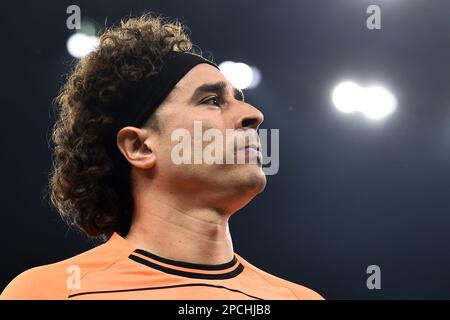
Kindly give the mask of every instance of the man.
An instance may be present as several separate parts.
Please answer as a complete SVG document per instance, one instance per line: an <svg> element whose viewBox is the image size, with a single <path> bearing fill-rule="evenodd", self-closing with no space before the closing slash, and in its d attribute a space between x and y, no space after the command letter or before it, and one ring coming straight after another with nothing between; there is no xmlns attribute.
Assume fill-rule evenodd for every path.
<svg viewBox="0 0 450 320"><path fill-rule="evenodd" d="M93 249L64 261L31 269L16 277L2 293L2 299L322 299L320 295L305 287L286 281L264 272L252 265L234 252L227 220L265 188L266 180L262 169L259 141L249 142L240 147L238 141L243 135L254 136L264 116L254 107L244 101L242 93L228 82L214 63L193 53L191 42L180 24L146 15L139 18L129 20L103 34L98 48L78 63L58 97L59 115L53 131L54 161L50 184L52 202L67 222L91 237L103 237L107 242ZM189 134L183 145L191 144L206 148L208 141L199 141L194 132L194 123L201 123L203 129L213 129L224 136L232 129L232 138L225 139L221 149L211 153L216 160L231 154L227 159L237 160L239 150L247 161L254 157L258 161L241 163L194 161L190 163L175 163L174 156L196 159L189 148L175 150L179 144L173 135L180 130Z"/></svg>

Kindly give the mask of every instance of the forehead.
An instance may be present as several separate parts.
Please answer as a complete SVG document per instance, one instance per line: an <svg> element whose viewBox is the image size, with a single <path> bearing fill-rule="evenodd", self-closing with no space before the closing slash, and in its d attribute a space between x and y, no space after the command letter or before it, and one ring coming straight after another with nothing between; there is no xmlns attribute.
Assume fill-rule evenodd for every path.
<svg viewBox="0 0 450 320"><path fill-rule="evenodd" d="M169 98L178 95L183 96L192 94L195 89L199 86L205 84L217 83L221 81L226 83L228 88L232 88L232 85L230 83L218 69L206 63L202 63L197 65L188 72L175 86L169 96Z"/></svg>

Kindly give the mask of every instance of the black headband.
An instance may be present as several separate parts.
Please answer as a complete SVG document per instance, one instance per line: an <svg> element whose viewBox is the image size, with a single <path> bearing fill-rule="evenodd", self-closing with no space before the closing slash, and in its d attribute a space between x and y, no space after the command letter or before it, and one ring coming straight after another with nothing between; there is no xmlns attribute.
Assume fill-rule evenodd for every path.
<svg viewBox="0 0 450 320"><path fill-rule="evenodd" d="M133 88L130 94L130 100L126 102L128 106L120 116L122 124L138 127L142 127L148 119L168 95L181 78L182 78L195 66L202 63L207 63L219 69L217 65L210 61L196 54L185 52L181 52L169 51L163 58L163 64L161 70L156 74L143 79Z"/></svg>

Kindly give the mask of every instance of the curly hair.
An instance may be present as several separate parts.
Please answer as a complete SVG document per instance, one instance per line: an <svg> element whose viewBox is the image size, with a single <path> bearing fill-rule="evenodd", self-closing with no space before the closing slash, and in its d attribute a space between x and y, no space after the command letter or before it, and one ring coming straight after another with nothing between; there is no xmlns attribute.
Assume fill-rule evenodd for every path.
<svg viewBox="0 0 450 320"><path fill-rule="evenodd" d="M89 237L109 237L114 231L124 236L129 232L133 208L131 174L131 167L116 146L116 136L121 127L118 115L118 111L126 107L127 96L134 84L143 78L159 72L164 54L170 51L193 51L193 47L185 28L180 22L148 14L122 21L119 25L106 30L100 35L100 43L96 49L77 63L55 101L57 116L51 135L53 146L53 164L49 181L49 190L51 203L69 225L78 228ZM155 113L148 120L147 125L153 128L157 126Z"/></svg>

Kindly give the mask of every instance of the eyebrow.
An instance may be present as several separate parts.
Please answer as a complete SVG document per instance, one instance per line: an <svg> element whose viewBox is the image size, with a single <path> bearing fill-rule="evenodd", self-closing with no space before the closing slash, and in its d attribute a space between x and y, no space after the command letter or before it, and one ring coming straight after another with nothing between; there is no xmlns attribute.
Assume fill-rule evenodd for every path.
<svg viewBox="0 0 450 320"><path fill-rule="evenodd" d="M190 99L190 103L194 103L201 98L200 97L207 93L214 93L218 95L218 96L222 96L226 95L227 91L227 85L225 82L221 81L220 82L209 84L203 84L196 88L193 94ZM243 91L234 87L233 88L233 94L234 98L240 101L244 101L244 96Z"/></svg>

